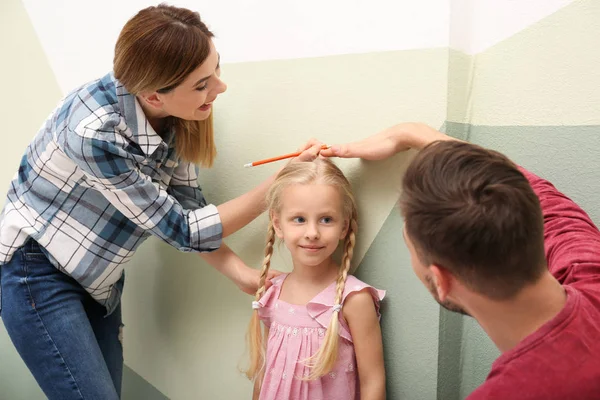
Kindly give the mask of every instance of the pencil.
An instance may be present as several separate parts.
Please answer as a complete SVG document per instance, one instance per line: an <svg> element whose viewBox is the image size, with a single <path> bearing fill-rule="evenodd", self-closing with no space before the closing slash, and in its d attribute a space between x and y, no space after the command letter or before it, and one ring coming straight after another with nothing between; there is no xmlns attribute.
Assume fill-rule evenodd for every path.
<svg viewBox="0 0 600 400"><path fill-rule="evenodd" d="M299 156L302 152L294 152L296 153L291 153L283 155L276 157L266 159L257 161L243 165L247 168L265 164L285 159ZM321 149L327 149L331 146L326 145L322 145Z"/></svg>

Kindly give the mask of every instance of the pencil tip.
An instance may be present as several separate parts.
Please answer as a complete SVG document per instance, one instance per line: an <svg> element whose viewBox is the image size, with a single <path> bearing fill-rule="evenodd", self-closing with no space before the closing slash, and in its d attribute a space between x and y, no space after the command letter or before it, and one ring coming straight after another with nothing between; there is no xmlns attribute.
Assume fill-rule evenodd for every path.
<svg viewBox="0 0 600 400"><path fill-rule="evenodd" d="M244 167L245 168L247 168L252 167L252 163L247 163L249 164L245 164Z"/></svg>

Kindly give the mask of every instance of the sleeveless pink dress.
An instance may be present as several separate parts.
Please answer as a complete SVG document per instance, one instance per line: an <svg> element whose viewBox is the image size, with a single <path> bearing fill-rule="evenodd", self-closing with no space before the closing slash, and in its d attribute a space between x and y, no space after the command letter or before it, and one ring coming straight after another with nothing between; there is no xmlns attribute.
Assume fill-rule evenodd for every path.
<svg viewBox="0 0 600 400"><path fill-rule="evenodd" d="M280 291L287 274L283 274L273 279L273 284L259 301L261 307L258 310L260 318L270 329L267 344L265 374L261 389L260 400L352 400L360 398L358 375L352 338L347 324L340 311L340 337L338 358L334 368L329 374L317 380L309 381L298 379L307 376L311 370L301 362L316 353L322 342L332 314L335 296L335 281L305 305L293 305L279 300ZM343 296L342 305L349 294L360 291L366 288L372 296L379 316L379 305L386 292L376 289L352 276L348 276Z"/></svg>

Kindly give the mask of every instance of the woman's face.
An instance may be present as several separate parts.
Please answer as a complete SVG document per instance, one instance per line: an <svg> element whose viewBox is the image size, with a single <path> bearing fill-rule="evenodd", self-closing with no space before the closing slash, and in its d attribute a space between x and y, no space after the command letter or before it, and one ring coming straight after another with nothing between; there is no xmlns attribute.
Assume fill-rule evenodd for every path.
<svg viewBox="0 0 600 400"><path fill-rule="evenodd" d="M227 89L227 85L220 79L220 58L212 41L210 42L210 53L206 60L197 68L192 72L188 76L183 82L168 93L158 94L162 101L162 110L169 115L186 120L206 120L210 115L213 101L222 93Z"/></svg>

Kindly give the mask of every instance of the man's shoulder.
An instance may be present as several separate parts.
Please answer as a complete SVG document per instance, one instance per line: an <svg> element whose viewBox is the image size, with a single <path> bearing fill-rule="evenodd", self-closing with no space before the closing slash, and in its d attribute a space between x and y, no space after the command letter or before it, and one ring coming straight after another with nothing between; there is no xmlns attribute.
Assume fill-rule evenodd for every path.
<svg viewBox="0 0 600 400"><path fill-rule="evenodd" d="M600 392L600 365L597 361L600 357L600 346L589 342L586 337L581 331L575 331L568 326L563 329L546 334L545 339L530 348L520 348L513 354L506 354L502 356L494 363L486 381L469 396L468 400L485 399L489 400L500 399L547 400L572 399L597 399Z"/></svg>
<svg viewBox="0 0 600 400"><path fill-rule="evenodd" d="M563 400L567 399L590 400L597 400L600 392L600 375L595 371L585 372L575 369L570 373L559 377L542 375L534 376L526 373L527 379L517 379L516 377L499 375L488 379L468 396L466 400L504 400L508 399L531 400Z"/></svg>

